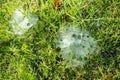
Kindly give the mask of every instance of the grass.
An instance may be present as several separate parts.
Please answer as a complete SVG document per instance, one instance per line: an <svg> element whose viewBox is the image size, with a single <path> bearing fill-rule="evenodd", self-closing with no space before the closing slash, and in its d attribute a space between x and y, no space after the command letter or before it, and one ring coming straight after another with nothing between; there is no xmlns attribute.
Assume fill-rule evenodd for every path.
<svg viewBox="0 0 120 80"><path fill-rule="evenodd" d="M3 80L58 80L62 80L60 79L67 80L119 80L120 78L120 43L120 1L118 0L64 0L61 8L57 10L52 7L53 0L2 0L4 1L0 1L0 7L1 5L0 14L0 79ZM58 56L60 52L56 49L54 40L55 40L57 33L60 27L64 26L66 25L76 25L80 28L84 28L90 32L92 37L96 39L101 49L100 52L92 56L91 57L88 63L82 68L67 67L63 65L62 64L63 60L62 58ZM10 24L9 25L9 21L13 13L16 8L21 8L25 10L29 10L34 14L38 15L39 19L36 25L35 25L24 34L25 35L20 36L13 34L12 28Z"/></svg>

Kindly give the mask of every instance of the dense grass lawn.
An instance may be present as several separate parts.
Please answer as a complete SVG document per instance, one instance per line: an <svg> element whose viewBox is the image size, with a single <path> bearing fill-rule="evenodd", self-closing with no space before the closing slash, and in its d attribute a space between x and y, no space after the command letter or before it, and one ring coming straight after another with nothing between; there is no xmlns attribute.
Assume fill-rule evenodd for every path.
<svg viewBox="0 0 120 80"><path fill-rule="evenodd" d="M64 0L60 3L53 6L54 0L0 0L0 80L120 80L120 0ZM99 52L95 52L94 55L89 55L89 59L88 60L82 67L80 66L74 67L67 65L63 65L64 60L59 54L61 50L59 49L61 48L56 48L56 44L55 41L56 41L59 29L62 27L71 26L69 25L74 25L81 29L84 29L88 31L92 37L96 40L98 45L100 49ZM18 35L14 34L10 21L11 17L16 9L19 9L23 9L26 15L26 11L30 12L34 15L38 15L38 20L36 24L32 26L29 30L22 35Z"/></svg>

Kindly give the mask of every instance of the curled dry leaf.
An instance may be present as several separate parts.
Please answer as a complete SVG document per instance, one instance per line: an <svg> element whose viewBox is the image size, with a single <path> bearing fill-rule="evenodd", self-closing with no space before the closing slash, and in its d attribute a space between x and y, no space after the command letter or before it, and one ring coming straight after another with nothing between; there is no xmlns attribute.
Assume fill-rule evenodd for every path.
<svg viewBox="0 0 120 80"><path fill-rule="evenodd" d="M55 0L53 4L53 8L55 8L60 9L62 4L63 0Z"/></svg>

